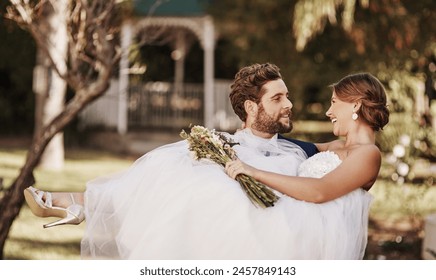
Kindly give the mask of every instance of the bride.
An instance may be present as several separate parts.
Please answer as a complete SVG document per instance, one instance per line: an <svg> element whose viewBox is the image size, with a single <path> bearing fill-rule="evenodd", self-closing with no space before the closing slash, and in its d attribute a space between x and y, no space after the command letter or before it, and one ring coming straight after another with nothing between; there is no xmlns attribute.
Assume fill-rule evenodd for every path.
<svg viewBox="0 0 436 280"><path fill-rule="evenodd" d="M24 191L26 200L34 214L41 217L56 216L64 218L46 226L81 223L86 216L86 227L81 250L82 258L117 259L362 259L366 248L368 215L371 196L367 191L376 180L380 166L381 156L375 144L375 133L388 123L385 92L379 81L369 74L350 75L333 85L332 104L326 115L332 120L334 134L346 139L317 145L281 137L278 133L290 132L292 103L288 99L288 92L277 67L268 63L244 67L236 75L230 96L235 111L247 127L228 137L240 144L233 147L239 159L228 164L225 169L214 163L192 159L186 140L155 149L137 160L127 171L105 178L98 178L88 183L85 193L49 193L30 187ZM280 198L273 207L263 209L255 206L233 178L240 173L250 174L276 191ZM311 156L317 148L320 152Z"/></svg>

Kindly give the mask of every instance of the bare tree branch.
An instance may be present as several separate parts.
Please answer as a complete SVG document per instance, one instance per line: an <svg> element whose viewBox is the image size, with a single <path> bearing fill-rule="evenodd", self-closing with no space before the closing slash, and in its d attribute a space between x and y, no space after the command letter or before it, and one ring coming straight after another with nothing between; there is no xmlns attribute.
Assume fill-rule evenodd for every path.
<svg viewBox="0 0 436 280"><path fill-rule="evenodd" d="M74 97L66 104L65 109L49 123L42 128L40 134L34 138L30 147L24 164L15 180L0 199L0 260L3 256L3 249L8 233L13 221L18 214L24 201L23 190L29 185L34 183L33 172L50 140L76 117L82 109L103 94L108 89L113 71L120 58L121 54L118 35L121 17L117 13L121 1L115 0L95 0L91 1L83 0L9 0L11 4L7 9L6 17L15 22L24 29L28 30L35 40L39 49L46 55L52 68L74 90ZM65 14L67 25L68 41L68 54L61 69L55 62L53 55L50 51L52 46L49 37L50 30L45 26L44 15L54 7L51 1L69 1L70 6Z"/></svg>

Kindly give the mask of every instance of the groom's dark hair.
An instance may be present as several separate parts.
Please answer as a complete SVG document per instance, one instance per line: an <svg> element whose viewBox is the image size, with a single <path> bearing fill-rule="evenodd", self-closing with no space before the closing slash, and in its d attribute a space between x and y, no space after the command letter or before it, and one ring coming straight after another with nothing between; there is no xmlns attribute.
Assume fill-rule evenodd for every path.
<svg viewBox="0 0 436 280"><path fill-rule="evenodd" d="M263 88L263 85L270 81L281 79L280 69L276 65L269 63L265 63L263 64L255 64L241 68L235 76L234 82L231 86L231 91L229 96L234 111L242 121L246 121L247 115L244 106L245 100L250 100L259 105L261 98L265 92Z"/></svg>

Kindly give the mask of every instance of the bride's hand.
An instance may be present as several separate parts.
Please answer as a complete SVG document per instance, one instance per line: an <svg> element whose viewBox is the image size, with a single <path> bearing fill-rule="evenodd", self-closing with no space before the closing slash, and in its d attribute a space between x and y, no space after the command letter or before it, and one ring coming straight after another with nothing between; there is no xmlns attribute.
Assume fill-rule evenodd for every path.
<svg viewBox="0 0 436 280"><path fill-rule="evenodd" d="M237 160L227 162L225 168L226 173L232 178L235 179L237 175L241 174L245 174L249 176L254 176L255 171L256 169L244 163L238 159L235 159Z"/></svg>

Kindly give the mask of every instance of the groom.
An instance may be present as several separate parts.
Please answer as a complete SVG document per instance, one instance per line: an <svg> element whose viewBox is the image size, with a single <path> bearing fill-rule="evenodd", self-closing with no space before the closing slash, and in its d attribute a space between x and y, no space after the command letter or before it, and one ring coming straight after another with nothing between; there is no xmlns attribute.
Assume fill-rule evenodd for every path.
<svg viewBox="0 0 436 280"><path fill-rule="evenodd" d="M293 127L292 122L292 110L293 105L288 98L289 93L280 73L280 69L275 64L266 63L264 64L255 64L244 67L238 71L231 87L230 98L234 111L243 122L245 127L250 129L252 133L256 136L269 139L277 136L280 139L284 139L294 143L301 147L309 157L317 153L318 151L317 147L312 143L302 141L283 137L280 133L287 133L291 131Z"/></svg>

